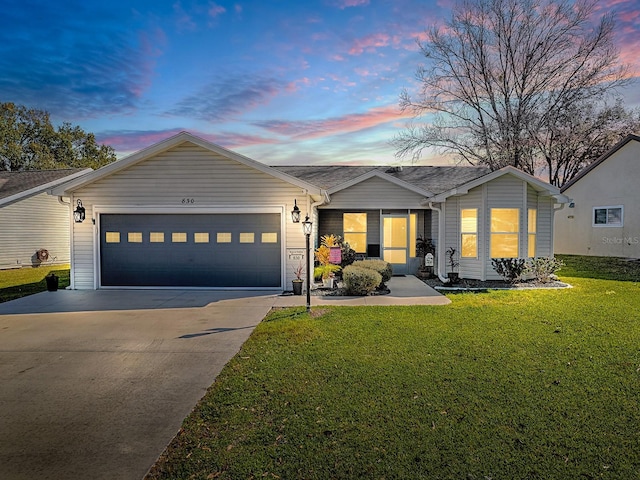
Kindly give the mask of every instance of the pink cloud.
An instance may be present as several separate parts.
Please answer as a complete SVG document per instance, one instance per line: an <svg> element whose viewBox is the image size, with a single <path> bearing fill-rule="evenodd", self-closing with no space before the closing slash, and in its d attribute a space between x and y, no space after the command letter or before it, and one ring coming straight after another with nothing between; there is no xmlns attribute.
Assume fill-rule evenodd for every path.
<svg viewBox="0 0 640 480"><path fill-rule="evenodd" d="M341 9L352 7L367 5L369 5L370 1L371 0L340 0L337 6Z"/></svg>
<svg viewBox="0 0 640 480"><path fill-rule="evenodd" d="M410 115L401 112L397 106L390 106L374 108L365 113L353 114L349 114L344 116L319 120L299 121L281 121L263 122L256 125L277 134L287 136L297 139L304 140L324 137L354 132L370 128L393 121L410 117Z"/></svg>
<svg viewBox="0 0 640 480"><path fill-rule="evenodd" d="M214 18L226 12L226 8L223 7L212 2L210 5L208 12L209 15Z"/></svg>
<svg viewBox="0 0 640 480"><path fill-rule="evenodd" d="M380 47L384 47L389 45L391 38L388 34L380 33L375 33L377 34L372 34L359 39L356 39L352 47L350 48L349 53L351 55L358 55L363 54L365 50L370 52L375 51L376 48Z"/></svg>

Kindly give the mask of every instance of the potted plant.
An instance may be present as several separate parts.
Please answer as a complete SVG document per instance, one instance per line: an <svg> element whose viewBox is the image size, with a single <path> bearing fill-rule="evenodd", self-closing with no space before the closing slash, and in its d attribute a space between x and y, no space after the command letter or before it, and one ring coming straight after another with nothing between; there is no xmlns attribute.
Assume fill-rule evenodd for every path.
<svg viewBox="0 0 640 480"><path fill-rule="evenodd" d="M447 275L449 279L449 283L453 284L458 282L459 278L459 274L454 270L459 266L459 262L454 259L457 251L454 247L450 247L446 250L446 254L448 258L447 263L449 264L450 270Z"/></svg>
<svg viewBox="0 0 640 480"><path fill-rule="evenodd" d="M304 281L302 277L305 272L304 266L301 261L298 266L298 267L294 269L294 273L296 278L292 280L292 284L293 290L294 295L302 295L302 286Z"/></svg>

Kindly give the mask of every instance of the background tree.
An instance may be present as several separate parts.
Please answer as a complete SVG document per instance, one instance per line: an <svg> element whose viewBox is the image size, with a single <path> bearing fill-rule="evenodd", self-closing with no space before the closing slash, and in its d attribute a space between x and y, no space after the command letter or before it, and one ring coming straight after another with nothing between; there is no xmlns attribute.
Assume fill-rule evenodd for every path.
<svg viewBox="0 0 640 480"><path fill-rule="evenodd" d="M46 111L28 108L10 103L0 103L0 170L11 171L89 167L95 169L117 160L113 148L105 145L98 145L93 134L84 132L80 127L64 123L56 130L51 123L49 115Z"/></svg>
<svg viewBox="0 0 640 480"><path fill-rule="evenodd" d="M511 165L533 175L547 169L550 182L561 185L575 175L575 166L591 160L588 153L591 140L581 136L588 132L606 143L612 135L599 136L591 130L597 126L592 120L578 128L565 128L568 120L573 124L586 118L573 116L586 110L597 117L606 117L613 112L619 112L619 122L610 122L609 127L633 128L623 122L634 117L626 113L619 102L614 108L606 104L616 89L628 83L628 67L619 63L617 50L613 42L614 17L609 12L593 23L595 0L467 0L455 5L450 22L427 30L427 40L419 45L427 63L416 71L420 88L414 99L406 90L401 95L401 108L412 111L417 118L428 117L428 123L411 125L393 140L400 157L412 153L416 159L425 147L435 147L443 153L451 153L472 164L484 164L493 170ZM575 149L578 160L567 149L562 157L558 153L569 137L572 144L583 146Z"/></svg>

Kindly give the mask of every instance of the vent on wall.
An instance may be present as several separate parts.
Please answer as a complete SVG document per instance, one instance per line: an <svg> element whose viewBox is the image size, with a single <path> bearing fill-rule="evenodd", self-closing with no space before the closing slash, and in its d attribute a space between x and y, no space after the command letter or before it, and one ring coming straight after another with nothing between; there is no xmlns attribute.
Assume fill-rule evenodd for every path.
<svg viewBox="0 0 640 480"><path fill-rule="evenodd" d="M395 173L402 172L403 168L402 166L394 166L387 168L385 171L385 173Z"/></svg>

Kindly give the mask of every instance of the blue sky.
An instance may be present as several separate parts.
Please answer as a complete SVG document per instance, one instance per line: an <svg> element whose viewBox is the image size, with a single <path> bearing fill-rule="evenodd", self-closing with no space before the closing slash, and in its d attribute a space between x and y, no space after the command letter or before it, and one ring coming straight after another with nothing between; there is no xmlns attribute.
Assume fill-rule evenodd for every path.
<svg viewBox="0 0 640 480"><path fill-rule="evenodd" d="M0 100L49 111L55 124L68 121L96 134L99 141L113 146L120 157L184 130L268 164L392 164L398 162L388 141L407 123L397 105L402 88L415 89L414 73L422 58L415 43L427 27L450 16L450 0L430 1L407 0L237 1L156 0L66 1L0 0ZM606 0L599 3L598 12L614 9L618 15L617 37L622 60L638 66L637 53L640 49L640 8L635 0ZM624 92L628 105L640 105L639 85ZM423 163L437 163L436 157L427 155Z"/></svg>

